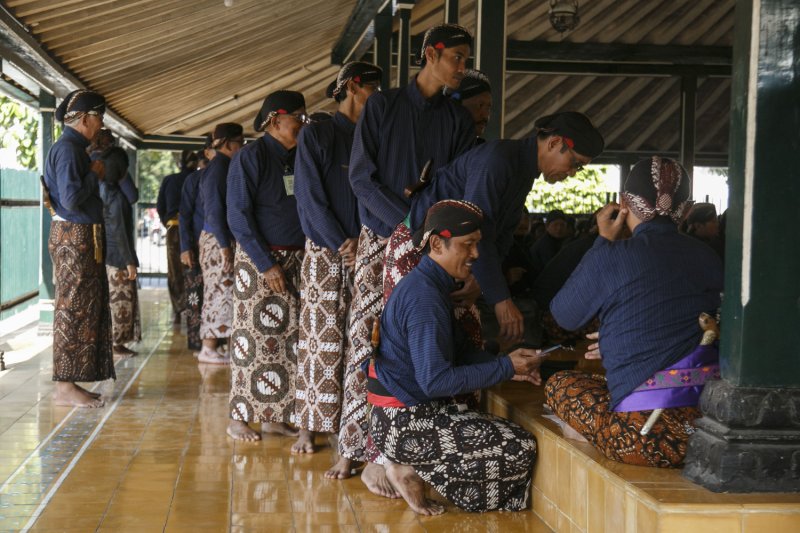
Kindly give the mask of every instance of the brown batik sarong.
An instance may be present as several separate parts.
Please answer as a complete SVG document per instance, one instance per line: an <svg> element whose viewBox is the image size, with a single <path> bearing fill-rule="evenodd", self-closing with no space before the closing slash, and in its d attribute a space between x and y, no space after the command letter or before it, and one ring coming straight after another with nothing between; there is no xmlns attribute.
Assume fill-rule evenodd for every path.
<svg viewBox="0 0 800 533"><path fill-rule="evenodd" d="M202 346L200 331L202 320L203 290L204 290L202 271L197 264L192 268L184 267L184 285L186 301L185 304L185 313L187 321L187 345L190 350L200 350Z"/></svg>
<svg viewBox="0 0 800 533"><path fill-rule="evenodd" d="M173 312L177 314L182 312L184 309L185 298L184 291L183 266L180 261L180 240L179 227L176 223L171 225L168 223L166 234L166 241L167 263L168 270L167 274L168 286L168 290L172 305Z"/></svg>
<svg viewBox="0 0 800 533"><path fill-rule="evenodd" d="M398 283L419 264L422 254L413 245L411 230L402 222L395 229L390 238L386 248L383 283L384 304ZM477 307L474 303L468 306L459 304L454 305L454 316L475 347L483 347L482 339L480 313Z"/></svg>
<svg viewBox="0 0 800 533"><path fill-rule="evenodd" d="M235 259L234 317L230 351L231 367L230 417L234 420L249 422L295 423L295 397L299 311L300 303L297 289L300 285L300 272L303 254L301 250L273 250L272 255L283 269L289 291L278 294L269 288L265 279L245 251L238 246Z"/></svg>
<svg viewBox="0 0 800 533"><path fill-rule="evenodd" d="M298 348L297 382L295 403L298 427L316 432L338 432L340 428L342 397L342 381L348 310L352 299L353 281L353 270L346 267L340 255L332 250L319 246L307 239L302 266L301 281L300 330Z"/></svg>
<svg viewBox="0 0 800 533"><path fill-rule="evenodd" d="M233 318L233 300L234 286L233 273L228 273L223 270L223 260L220 248L217 240L212 233L203 231L199 243L199 251L203 282L203 296L200 332L201 339L221 338L228 338L231 333Z"/></svg>
<svg viewBox="0 0 800 533"><path fill-rule="evenodd" d="M53 329L53 381L84 382L100 381L116 377L112 357L111 319L106 271L104 263L95 259L95 238L103 242L105 232L100 224L95 231L92 224L80 224L63 221L51 221L48 249L52 259L56 293Z"/></svg>
<svg viewBox="0 0 800 533"><path fill-rule="evenodd" d="M556 415L581 434L601 453L612 460L633 465L660 467L680 467L684 461L689 437L694 431L694 421L702 415L696 407L671 408L665 409L658 420L646 436L639 434L652 411L616 412L612 410L607 382L604 376L576 371L562 371L553 375L545 385L546 402Z"/></svg>
<svg viewBox="0 0 800 533"><path fill-rule="evenodd" d="M114 345L121 345L128 342L137 342L141 340L141 322L138 298L138 291L136 281L127 278L127 269L121 269L107 265L106 268L109 286L109 298L113 328L112 339Z"/></svg>
<svg viewBox="0 0 800 533"><path fill-rule="evenodd" d="M410 407L373 407L370 418L370 433L376 446L392 462L413 467L420 477L459 508L473 512L500 510L518 511L527 508L532 478L532 466L536 456L536 441L532 435L513 422L474 410L460 411L457 404L441 401L433 401Z"/></svg>
<svg viewBox="0 0 800 533"><path fill-rule="evenodd" d="M374 321L379 318L383 305L383 267L386 242L366 227L362 227L357 247L353 297L348 324L344 380L342 415L338 440L339 454L352 460L363 461L367 459L365 451L368 432L366 376L359 366L372 355L371 335Z"/></svg>

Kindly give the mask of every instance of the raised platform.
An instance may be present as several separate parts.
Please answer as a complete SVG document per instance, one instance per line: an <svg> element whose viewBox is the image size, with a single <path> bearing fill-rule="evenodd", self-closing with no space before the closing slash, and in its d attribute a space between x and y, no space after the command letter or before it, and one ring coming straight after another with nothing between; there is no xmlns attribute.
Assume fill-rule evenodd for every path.
<svg viewBox="0 0 800 533"><path fill-rule="evenodd" d="M652 533L794 533L800 531L800 494L720 494L709 491L684 479L679 470L630 466L611 461L600 455L590 444L564 438L557 424L542 416L544 399L542 388L523 383L508 382L488 390L486 400L489 411L517 422L535 435L538 443L538 457L534 472L533 511L556 532L619 533L627 532Z"/></svg>

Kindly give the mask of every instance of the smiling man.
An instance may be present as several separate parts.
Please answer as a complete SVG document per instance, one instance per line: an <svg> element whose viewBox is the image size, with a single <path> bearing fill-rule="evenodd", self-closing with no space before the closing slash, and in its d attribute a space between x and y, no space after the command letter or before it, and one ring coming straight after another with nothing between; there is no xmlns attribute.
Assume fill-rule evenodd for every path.
<svg viewBox="0 0 800 533"><path fill-rule="evenodd" d="M441 514L444 508L424 497L425 482L460 508L474 512L497 510L519 511L527 506L531 480L531 467L536 455L536 443L532 435L514 423L467 407L453 397L511 379L540 384L538 351L521 348L507 355L494 356L473 346L453 318L453 305L450 295L457 282L467 278L477 257L483 219L482 210L468 201L444 200L429 208L423 228L415 234L415 246L425 254L417 268L399 283L389 299L381 319L381 339L379 348L368 368L368 398L373 407L370 418L370 430L374 443L387 459L386 469L389 480L414 511L426 515Z"/></svg>
<svg viewBox="0 0 800 533"><path fill-rule="evenodd" d="M361 227L356 254L353 301L348 328L348 349L346 354L343 411L339 441L340 456L364 462L367 424L366 382L358 367L371 353L370 337L373 323L382 309L383 257L387 238L408 213L409 201L403 191L418 181L421 171L427 164L431 172L446 164L471 147L475 141L473 121L468 112L443 94L444 89L455 90L463 79L473 37L461 26L445 24L431 28L425 35L420 55L421 71L405 86L374 94L367 101L356 127L350 161L349 179L358 202ZM372 492L385 496L397 496L386 479L383 469L370 462L360 477Z"/></svg>

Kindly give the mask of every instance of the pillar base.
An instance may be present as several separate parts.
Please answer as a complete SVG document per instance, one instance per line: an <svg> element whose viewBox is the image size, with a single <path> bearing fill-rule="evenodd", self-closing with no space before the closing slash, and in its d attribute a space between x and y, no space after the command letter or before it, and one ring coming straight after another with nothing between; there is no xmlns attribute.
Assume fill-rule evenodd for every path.
<svg viewBox="0 0 800 533"><path fill-rule="evenodd" d="M714 492L800 492L800 389L747 387L737 387L724 380L707 382L699 404L704 417L697 421L697 431L690 438L683 474L686 478Z"/></svg>

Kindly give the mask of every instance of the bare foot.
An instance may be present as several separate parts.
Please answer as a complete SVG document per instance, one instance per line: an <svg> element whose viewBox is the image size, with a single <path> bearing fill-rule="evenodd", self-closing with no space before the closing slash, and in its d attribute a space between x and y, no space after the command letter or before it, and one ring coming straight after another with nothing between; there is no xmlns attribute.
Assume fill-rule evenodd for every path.
<svg viewBox="0 0 800 533"><path fill-rule="evenodd" d="M235 420L230 420L226 432L229 436L235 440L250 441L258 441L262 439L260 433L250 428L248 424L244 422Z"/></svg>
<svg viewBox="0 0 800 533"><path fill-rule="evenodd" d="M325 472L324 477L330 479L345 479L350 478L353 474L353 460L340 456L335 465Z"/></svg>
<svg viewBox="0 0 800 533"><path fill-rule="evenodd" d="M90 391L81 386L76 383L75 386L82 391L91 397L96 399L101 397L101 394L96 392Z"/></svg>
<svg viewBox="0 0 800 533"><path fill-rule="evenodd" d="M126 357L130 357L134 356L139 353L126 347L125 345L120 344L118 345L114 345L112 348L114 355L122 356Z"/></svg>
<svg viewBox="0 0 800 533"><path fill-rule="evenodd" d="M231 359L218 353L216 350L208 349L204 347L198 354L198 362L202 363L211 364L222 365L229 364Z"/></svg>
<svg viewBox="0 0 800 533"><path fill-rule="evenodd" d="M61 406L79 407L88 408L98 408L104 406L104 401L90 395L84 390L73 383L67 382L57 382L54 397L55 404Z"/></svg>
<svg viewBox="0 0 800 533"><path fill-rule="evenodd" d="M402 495L397 492L388 478L386 469L381 465L369 462L366 466L361 475L361 480L372 493L389 498L398 498Z"/></svg>
<svg viewBox="0 0 800 533"><path fill-rule="evenodd" d="M385 468L387 478L398 491L411 508L416 513L430 516L444 513L444 508L439 504L425 497L425 483L414 470L413 467L405 465L398 465L387 461Z"/></svg>
<svg viewBox="0 0 800 533"><path fill-rule="evenodd" d="M290 450L292 454L312 454L315 452L314 443L314 432L304 429L299 429L298 440L291 446Z"/></svg>
<svg viewBox="0 0 800 533"><path fill-rule="evenodd" d="M262 431L266 433L276 434L293 437L297 437L299 434L298 430L291 427L285 423L263 423L262 426Z"/></svg>

